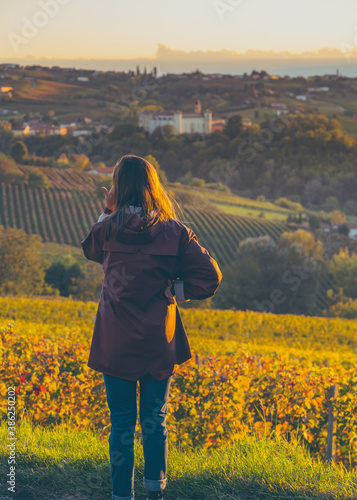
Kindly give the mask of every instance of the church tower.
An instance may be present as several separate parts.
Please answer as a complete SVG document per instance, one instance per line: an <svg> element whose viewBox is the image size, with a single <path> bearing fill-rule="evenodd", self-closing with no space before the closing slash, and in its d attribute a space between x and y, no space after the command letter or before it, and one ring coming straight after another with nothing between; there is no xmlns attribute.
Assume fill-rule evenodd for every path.
<svg viewBox="0 0 357 500"><path fill-rule="evenodd" d="M197 99L195 104L194 113L198 114L202 114L202 110L200 101L201 100Z"/></svg>

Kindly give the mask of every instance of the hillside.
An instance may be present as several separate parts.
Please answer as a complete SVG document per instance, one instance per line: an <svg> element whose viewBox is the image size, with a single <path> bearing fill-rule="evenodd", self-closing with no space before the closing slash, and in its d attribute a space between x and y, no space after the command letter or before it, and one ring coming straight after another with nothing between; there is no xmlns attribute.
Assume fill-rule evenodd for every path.
<svg viewBox="0 0 357 500"><path fill-rule="evenodd" d="M341 78L337 80L328 80L323 77L309 78L255 79L250 74L243 78L234 78L230 75L222 75L218 78L213 76L207 77L201 74L172 75L164 76L147 86L145 97L136 100L136 111L150 106L155 108L191 110L195 99L200 99L204 107L212 110L215 116L228 117L239 112L243 116L248 118L254 123L260 123L265 115L271 117L276 116L276 110L271 107L272 103L278 102L294 110L310 112L320 111L329 116L335 115L340 118L348 133L357 135L357 119L355 112L356 78ZM41 109L41 112L55 111L56 116L62 119L74 120L85 114L96 120L108 116L115 118L117 114L111 105L121 96L129 94L135 86L141 86L145 89L144 75L137 75L109 72L99 72L69 69L53 70L49 68L29 69L7 69L2 85L14 87L14 97L5 104L8 109L19 110L23 114ZM307 95L306 101L297 100L296 95ZM87 83L77 81L80 76L88 77ZM323 86L329 91L318 91ZM134 94L130 100L135 100ZM137 118L133 114L130 118ZM258 115L254 112L259 109Z"/></svg>
<svg viewBox="0 0 357 500"><path fill-rule="evenodd" d="M30 188L26 186L8 185L0 183L0 222L5 228L14 227L22 229L29 234L37 234L41 236L44 242L51 242L62 243L78 247L103 210L104 206L103 202L97 199L90 189L40 188ZM253 237L267 234L276 239L283 232L289 229L286 225L252 217L245 217L218 212L213 213L197 208L186 208L184 212L184 223L193 229L204 247L209 248L212 255L223 265L229 264L232 260L239 242L246 237Z"/></svg>
<svg viewBox="0 0 357 500"><path fill-rule="evenodd" d="M45 175L51 182L53 187L57 189L70 189L78 191L84 191L93 192L95 185L95 178L86 172L80 172L70 168L63 169L41 166L36 168ZM24 174L30 174L34 167L23 165L18 165L18 167Z"/></svg>
<svg viewBox="0 0 357 500"><path fill-rule="evenodd" d="M356 79L340 77L336 79L322 77L300 78L273 78L266 74L243 75L239 78L228 75L205 75L198 73L179 75L168 75L156 78L131 72L94 72L69 69L29 68L23 69L10 69L3 74L3 84L13 88L12 96L2 100L4 114L0 114L0 151L8 154L15 139L10 128L17 131L27 123L30 128L22 137L31 155L56 158L67 149L80 151L84 147L93 166L102 163L112 165L123 155L131 151L140 156L153 155L171 183L176 182L188 175L206 182L219 181L236 193L255 200L259 197L273 201L284 197L313 211L329 212L336 210L344 212L352 223L357 216L356 187L357 116L355 109ZM220 129L206 136L200 134L178 134L157 130L152 134L138 125L140 112L176 109L192 113L196 100L200 100L202 110L211 109L214 118L224 119ZM216 207L233 215L261 217L260 208L216 201ZM63 125L63 135L39 137L36 133L36 122L49 125ZM286 214L282 211L265 209L265 218L283 220Z"/></svg>

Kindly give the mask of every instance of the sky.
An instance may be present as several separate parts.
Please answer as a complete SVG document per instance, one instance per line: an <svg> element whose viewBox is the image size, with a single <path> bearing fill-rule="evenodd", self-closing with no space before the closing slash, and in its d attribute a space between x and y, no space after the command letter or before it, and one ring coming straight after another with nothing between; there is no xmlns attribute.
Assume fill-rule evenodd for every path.
<svg viewBox="0 0 357 500"><path fill-rule="evenodd" d="M297 53L325 49L323 53L328 55L328 48L340 51L344 59L346 53L357 52L357 0L181 0L176 2L165 0L55 0L1 0L0 37L0 62L46 58L51 60L64 59L129 59L142 58L153 59L163 52L164 46L172 51L170 56L192 57L194 51L205 51L210 58L224 57L228 51L243 53L256 50L263 51L290 52L293 59Z"/></svg>

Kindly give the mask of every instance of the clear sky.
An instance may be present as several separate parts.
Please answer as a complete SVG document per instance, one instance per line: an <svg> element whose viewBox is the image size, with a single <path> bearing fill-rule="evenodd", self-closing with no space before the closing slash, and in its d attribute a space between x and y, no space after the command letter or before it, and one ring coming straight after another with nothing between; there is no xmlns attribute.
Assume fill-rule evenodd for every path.
<svg viewBox="0 0 357 500"><path fill-rule="evenodd" d="M343 43L357 48L357 0L178 0L16 0L1 0L0 39L0 60L13 59L17 57L82 58L115 58L154 57L159 43L178 50L213 50L228 49L243 52L252 49L299 52L327 47L340 48ZM44 13L52 6L51 16ZM37 26L31 32L31 26L36 20Z"/></svg>

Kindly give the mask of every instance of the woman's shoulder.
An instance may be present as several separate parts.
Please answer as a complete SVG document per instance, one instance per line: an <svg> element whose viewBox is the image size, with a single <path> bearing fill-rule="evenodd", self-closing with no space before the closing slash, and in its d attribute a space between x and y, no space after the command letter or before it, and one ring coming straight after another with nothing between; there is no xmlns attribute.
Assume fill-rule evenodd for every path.
<svg viewBox="0 0 357 500"><path fill-rule="evenodd" d="M181 232L189 232L193 230L188 227L188 226L181 221L177 219L173 218L169 218L168 220L167 218L166 224L167 228L168 228Z"/></svg>
<svg viewBox="0 0 357 500"><path fill-rule="evenodd" d="M194 230L186 225L186 224L179 220L174 218L171 218L166 221L165 228L166 235L167 233L174 235L180 239L186 239L190 240L191 238L195 236L195 234ZM190 225L190 221L186 221L189 223Z"/></svg>

